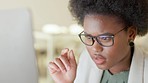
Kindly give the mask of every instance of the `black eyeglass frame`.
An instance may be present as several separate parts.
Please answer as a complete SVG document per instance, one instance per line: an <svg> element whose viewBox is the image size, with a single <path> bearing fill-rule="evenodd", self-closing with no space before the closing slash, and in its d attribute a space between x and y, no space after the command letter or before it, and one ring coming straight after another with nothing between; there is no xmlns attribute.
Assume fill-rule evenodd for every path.
<svg viewBox="0 0 148 83"><path fill-rule="evenodd" d="M92 46L94 44L95 40L102 46L105 47L110 47L114 45L114 39L115 35L128 28L126 27L127 28L123 28L114 34L110 33L106 33L112 40L112 44L108 46L102 44L97 38L98 37L105 36L107 35L103 34L96 36L91 36L90 34L90 36L92 39L92 44L90 45L86 43L82 40L81 35L86 35L81 33L85 32L83 31L79 34L78 35L80 39L84 44L88 46Z"/></svg>

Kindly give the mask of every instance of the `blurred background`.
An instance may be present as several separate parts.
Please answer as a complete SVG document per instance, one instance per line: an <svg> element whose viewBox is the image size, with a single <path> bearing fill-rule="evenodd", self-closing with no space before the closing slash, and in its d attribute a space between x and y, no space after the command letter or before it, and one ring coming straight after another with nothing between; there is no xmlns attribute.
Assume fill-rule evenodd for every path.
<svg viewBox="0 0 148 83"><path fill-rule="evenodd" d="M49 73L47 69L47 65L49 61L58 56L59 56L62 49L65 48L73 49L75 53L77 60L84 46L82 44L78 38L78 33L79 33L83 30L82 27L77 25L76 22L71 15L68 9L68 1L70 0L1 0L0 5L0 10L15 9L23 8L27 8L30 10L32 17L32 23L34 42L34 46L36 53L37 61L38 65L39 77L39 83L53 83L52 79L50 77Z"/></svg>

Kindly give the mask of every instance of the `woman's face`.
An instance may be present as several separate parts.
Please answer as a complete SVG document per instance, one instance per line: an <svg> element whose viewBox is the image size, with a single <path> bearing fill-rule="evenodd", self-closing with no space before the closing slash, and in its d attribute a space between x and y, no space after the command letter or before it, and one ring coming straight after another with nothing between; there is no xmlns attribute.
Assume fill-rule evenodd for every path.
<svg viewBox="0 0 148 83"><path fill-rule="evenodd" d="M120 67L127 62L128 59L129 61L130 53L130 46L128 44L129 40L129 36L127 32L124 30L115 35L114 40L114 45L109 47L104 47L102 46L95 40L94 44L91 46L87 46L86 44L86 47L93 61L94 61L98 68L105 70L106 69L116 68ZM84 19L84 33L93 36L97 36L105 33L109 33L114 34L119 31L123 29L125 27L121 21L120 22L118 18L112 16L100 15L86 15Z"/></svg>

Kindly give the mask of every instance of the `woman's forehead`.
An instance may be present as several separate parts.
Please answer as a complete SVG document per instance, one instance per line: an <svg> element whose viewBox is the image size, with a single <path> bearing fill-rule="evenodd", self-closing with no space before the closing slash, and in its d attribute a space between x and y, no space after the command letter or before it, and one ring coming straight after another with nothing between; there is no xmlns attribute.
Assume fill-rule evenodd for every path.
<svg viewBox="0 0 148 83"><path fill-rule="evenodd" d="M117 18L109 16L103 15L98 15L100 16L96 15L88 15L90 16L86 16L84 20L84 24L83 28L84 26L84 31L87 33L95 35L94 34L96 35L98 33L102 34L105 33L110 33L108 32L114 33L115 31L120 29L124 27L123 24L124 23L119 22Z"/></svg>

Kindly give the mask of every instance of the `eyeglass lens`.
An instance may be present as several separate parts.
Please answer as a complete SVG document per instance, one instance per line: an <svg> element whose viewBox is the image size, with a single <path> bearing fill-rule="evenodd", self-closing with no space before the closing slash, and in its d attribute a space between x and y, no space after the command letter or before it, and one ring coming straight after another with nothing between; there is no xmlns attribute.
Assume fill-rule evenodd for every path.
<svg viewBox="0 0 148 83"><path fill-rule="evenodd" d="M82 42L87 45L92 46L94 44L95 40L101 45L104 46L111 46L113 43L113 36L109 35L103 35L95 37L82 33L79 35L79 36Z"/></svg>

